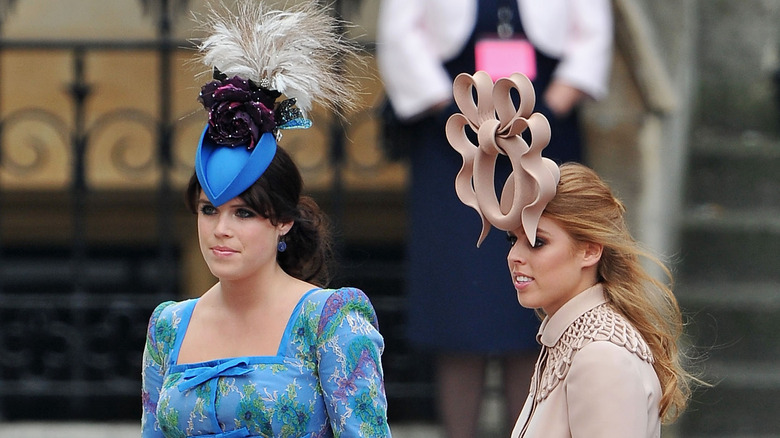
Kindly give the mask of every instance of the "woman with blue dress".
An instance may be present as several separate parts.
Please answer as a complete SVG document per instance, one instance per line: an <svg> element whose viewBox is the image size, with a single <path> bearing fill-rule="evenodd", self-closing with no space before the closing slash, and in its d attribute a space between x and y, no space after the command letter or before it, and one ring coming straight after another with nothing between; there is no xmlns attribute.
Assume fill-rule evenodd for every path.
<svg viewBox="0 0 780 438"><path fill-rule="evenodd" d="M310 125L304 114L315 100L347 109L355 97L331 61L335 55L352 55L354 48L337 33L337 23L320 7L304 6L285 11L268 10L257 2L240 1L235 16L226 9L212 10L206 25L212 32L200 45L203 61L214 71L214 80L203 86L199 99L210 114L196 153L195 172L187 189L187 205L197 217L198 238L203 258L218 282L198 298L160 304L151 315L143 358L142 437L385 437L390 436L381 360L384 345L373 306L363 291L353 288L326 289L330 251L326 218L312 198L302 195L302 178L292 159L277 143L279 130ZM306 62L297 56L305 51Z"/></svg>

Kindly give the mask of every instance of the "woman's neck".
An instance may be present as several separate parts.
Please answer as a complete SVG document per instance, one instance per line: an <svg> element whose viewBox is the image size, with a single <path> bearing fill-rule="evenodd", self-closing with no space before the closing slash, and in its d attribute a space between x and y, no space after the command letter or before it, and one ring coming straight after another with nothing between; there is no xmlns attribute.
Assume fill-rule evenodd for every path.
<svg viewBox="0 0 780 438"><path fill-rule="evenodd" d="M258 274L251 277L239 279L221 279L215 287L215 297L220 305L234 312L244 313L259 308L273 308L280 298L288 298L290 294L289 290L301 281L283 271L280 267L277 266L267 272Z"/></svg>

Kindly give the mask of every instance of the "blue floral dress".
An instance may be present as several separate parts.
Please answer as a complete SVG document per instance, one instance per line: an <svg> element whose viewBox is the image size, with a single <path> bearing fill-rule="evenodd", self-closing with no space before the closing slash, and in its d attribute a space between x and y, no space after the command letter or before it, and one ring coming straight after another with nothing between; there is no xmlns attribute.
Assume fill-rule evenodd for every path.
<svg viewBox="0 0 780 438"><path fill-rule="evenodd" d="M387 421L387 406L380 358L384 345L378 329L375 311L365 293L355 288L309 290L299 301L286 327L276 356L238 357L188 364L177 364L178 354L197 299L159 304L151 316L143 358L143 390L142 438L208 437L213 438L277 437L390 437Z"/></svg>

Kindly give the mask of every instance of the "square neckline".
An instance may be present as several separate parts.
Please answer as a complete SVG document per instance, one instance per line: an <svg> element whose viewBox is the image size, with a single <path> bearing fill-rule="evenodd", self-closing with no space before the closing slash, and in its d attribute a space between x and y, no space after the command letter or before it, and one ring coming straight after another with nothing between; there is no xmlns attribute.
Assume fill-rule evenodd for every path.
<svg viewBox="0 0 780 438"><path fill-rule="evenodd" d="M212 366L239 359L245 360L249 364L272 363L278 362L280 358L285 357L282 353L283 349L287 344L291 333L292 327L302 309L304 303L309 296L318 291L325 290L322 288L316 287L307 291L301 296L293 310L286 324L275 355L254 355L226 357L203 361L182 363L178 363L178 359L181 346L186 335L194 309L200 297L187 300L181 316L180 328L177 332L176 339L170 355L169 365L171 370L184 370L197 367Z"/></svg>

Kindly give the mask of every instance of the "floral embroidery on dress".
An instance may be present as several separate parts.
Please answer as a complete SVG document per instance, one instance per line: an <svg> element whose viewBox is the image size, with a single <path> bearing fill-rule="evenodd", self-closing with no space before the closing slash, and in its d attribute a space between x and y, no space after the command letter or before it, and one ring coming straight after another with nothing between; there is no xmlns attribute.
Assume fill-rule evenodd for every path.
<svg viewBox="0 0 780 438"><path fill-rule="evenodd" d="M230 358L195 364L177 364L178 348L197 300L165 303L153 312L144 355L143 438L216 437L228 438L241 437L390 437L386 414L387 404L382 377L381 356L384 345L378 330L375 311L367 297L357 289L345 288L336 290L312 290L303 297L290 319L277 356Z"/></svg>
<svg viewBox="0 0 780 438"><path fill-rule="evenodd" d="M149 330L149 338L151 342L147 342L146 349L151 359L158 363L163 364L162 357L172 349L176 333L176 328L180 319L175 317L170 319L160 319L161 314L166 308L176 303L169 301L159 305L154 311L150 319Z"/></svg>
<svg viewBox="0 0 780 438"><path fill-rule="evenodd" d="M297 357L303 365L308 366L309 370L313 370L316 365L316 351L317 347L316 334L316 328L321 318L317 304L313 302L306 302L302 311L301 317L297 319L292 331L293 343L296 347L297 353Z"/></svg>
<svg viewBox="0 0 780 438"><path fill-rule="evenodd" d="M261 436L273 436L273 430L271 426L271 417L272 413L267 411L266 406L262 399L257 392L254 385L245 385L241 394L241 400L236 411L236 423L235 425L237 429L242 426L254 433Z"/></svg>
<svg viewBox="0 0 780 438"><path fill-rule="evenodd" d="M176 327L181 319L174 316L161 320L160 317L165 309L175 304L172 300L162 303L156 307L151 316L147 331L147 340L143 354L143 367L152 366L152 364L158 364L162 367L165 362L165 358L173 347L176 331ZM158 409L157 400L157 395L147 391L146 376L144 373L142 385L142 407L144 412L148 411L153 412Z"/></svg>
<svg viewBox="0 0 780 438"><path fill-rule="evenodd" d="M185 433L177 428L179 421L179 411L169 406L167 398L160 403L158 410L158 420L160 427L166 438L186 438Z"/></svg>
<svg viewBox="0 0 780 438"><path fill-rule="evenodd" d="M332 337L336 329L341 326L343 319L351 312L355 312L369 319L370 322L373 327L378 327L378 323L376 319L376 315L373 308L365 295L357 289L347 288L344 294L333 294L327 301L323 310L317 332L321 342L325 342Z"/></svg>
<svg viewBox="0 0 780 438"><path fill-rule="evenodd" d="M365 437L379 437L384 436L383 434L386 427L385 421L385 417L379 408L382 408L375 403L376 395L376 388L371 389L364 391L355 398L353 402L353 409L356 414L363 422L361 425L361 431Z"/></svg>
<svg viewBox="0 0 780 438"><path fill-rule="evenodd" d="M287 386L287 392L281 395L276 401L276 417L283 425L281 429L281 437L297 437L302 435L305 431L305 427L309 419L308 412L311 406L305 406L297 400L297 392L296 385L293 383Z"/></svg>

